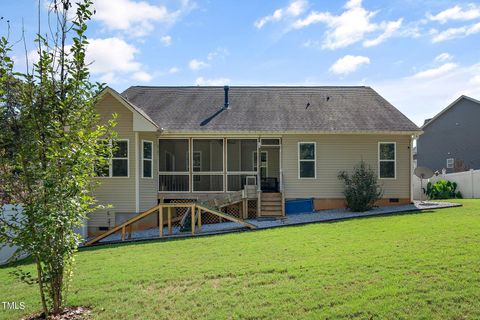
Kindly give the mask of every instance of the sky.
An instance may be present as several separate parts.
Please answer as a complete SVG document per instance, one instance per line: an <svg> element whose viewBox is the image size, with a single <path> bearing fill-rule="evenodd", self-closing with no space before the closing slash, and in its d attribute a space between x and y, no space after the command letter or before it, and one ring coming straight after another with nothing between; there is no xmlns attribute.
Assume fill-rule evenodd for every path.
<svg viewBox="0 0 480 320"><path fill-rule="evenodd" d="M370 86L416 123L420 125L463 94L480 100L480 1L420 0L347 0L343 1L285 0L272 1L244 0L95 0L95 13L88 29L89 44L87 55L93 80L104 82L120 92L133 85L183 86L200 85L256 85L343 86L353 85ZM19 39L23 26L27 40L27 51L20 42L14 46L13 54L17 65L24 64L25 56L35 60L35 48L33 41L38 25L38 0L0 0L0 35L6 35L6 20L10 22L12 40ZM41 0L40 8L44 33L49 0Z"/></svg>

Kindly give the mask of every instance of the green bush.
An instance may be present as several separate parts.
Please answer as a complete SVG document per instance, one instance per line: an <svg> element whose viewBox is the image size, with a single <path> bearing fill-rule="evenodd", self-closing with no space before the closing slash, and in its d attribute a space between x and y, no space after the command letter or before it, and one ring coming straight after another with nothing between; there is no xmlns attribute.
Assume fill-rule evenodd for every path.
<svg viewBox="0 0 480 320"><path fill-rule="evenodd" d="M374 207L375 202L381 198L382 194L381 186L378 184L375 172L371 167L366 165L364 161L362 161L357 165L355 166L352 174L343 171L338 174L338 178L344 181L345 185L344 193L347 206L350 210L357 212L362 212L370 210Z"/></svg>
<svg viewBox="0 0 480 320"><path fill-rule="evenodd" d="M457 186L458 186L456 182L452 182L445 180L440 180L433 184L432 182L428 182L426 190L424 188L424 193L431 199L447 199L462 198L462 195L460 191L457 191Z"/></svg>

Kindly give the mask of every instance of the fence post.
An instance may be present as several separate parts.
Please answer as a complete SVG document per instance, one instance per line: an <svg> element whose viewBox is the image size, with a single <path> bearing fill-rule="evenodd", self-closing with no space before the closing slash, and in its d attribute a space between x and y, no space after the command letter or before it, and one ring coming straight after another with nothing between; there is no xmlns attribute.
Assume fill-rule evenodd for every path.
<svg viewBox="0 0 480 320"><path fill-rule="evenodd" d="M474 169L470 169L471 177L471 195L472 193L471 197L472 199L476 197L475 196L474 190L475 192L474 185Z"/></svg>

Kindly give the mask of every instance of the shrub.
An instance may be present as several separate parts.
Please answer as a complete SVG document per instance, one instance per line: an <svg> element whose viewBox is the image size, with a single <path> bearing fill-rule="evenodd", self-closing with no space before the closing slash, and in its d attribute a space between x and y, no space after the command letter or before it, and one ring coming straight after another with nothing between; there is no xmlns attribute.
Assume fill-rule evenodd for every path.
<svg viewBox="0 0 480 320"><path fill-rule="evenodd" d="M374 207L375 202L381 198L382 192L381 187L377 181L377 177L374 171L370 166L366 165L364 161L362 161L357 165L355 166L352 174L343 171L338 174L338 178L344 181L345 185L344 193L347 206L350 210L357 212L362 212L370 210Z"/></svg>
<svg viewBox="0 0 480 320"><path fill-rule="evenodd" d="M424 188L424 193L431 199L445 199L458 198L462 198L462 195L460 191L457 191L457 186L458 186L456 182L452 182L445 180L440 180L433 184L432 182L428 182L426 190Z"/></svg>

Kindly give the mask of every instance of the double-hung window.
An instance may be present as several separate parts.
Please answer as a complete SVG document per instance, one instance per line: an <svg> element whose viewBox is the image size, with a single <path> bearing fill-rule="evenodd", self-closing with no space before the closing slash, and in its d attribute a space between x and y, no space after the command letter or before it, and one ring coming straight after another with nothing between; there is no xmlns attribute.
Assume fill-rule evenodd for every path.
<svg viewBox="0 0 480 320"><path fill-rule="evenodd" d="M447 158L446 161L446 167L449 169L453 169L454 167L454 158Z"/></svg>
<svg viewBox="0 0 480 320"><path fill-rule="evenodd" d="M298 142L298 172L299 178L313 179L316 178L316 142Z"/></svg>
<svg viewBox="0 0 480 320"><path fill-rule="evenodd" d="M107 141L106 139L104 143L112 144L112 152L111 157L107 155L104 155L105 158L111 158L107 165L97 168L96 170L99 177L129 177L129 139L117 139L119 140Z"/></svg>
<svg viewBox="0 0 480 320"><path fill-rule="evenodd" d="M142 178L153 178L153 142L144 140L142 142Z"/></svg>
<svg viewBox="0 0 480 320"><path fill-rule="evenodd" d="M378 147L379 149L379 178L384 179L396 179L396 143L392 142L380 142Z"/></svg>

